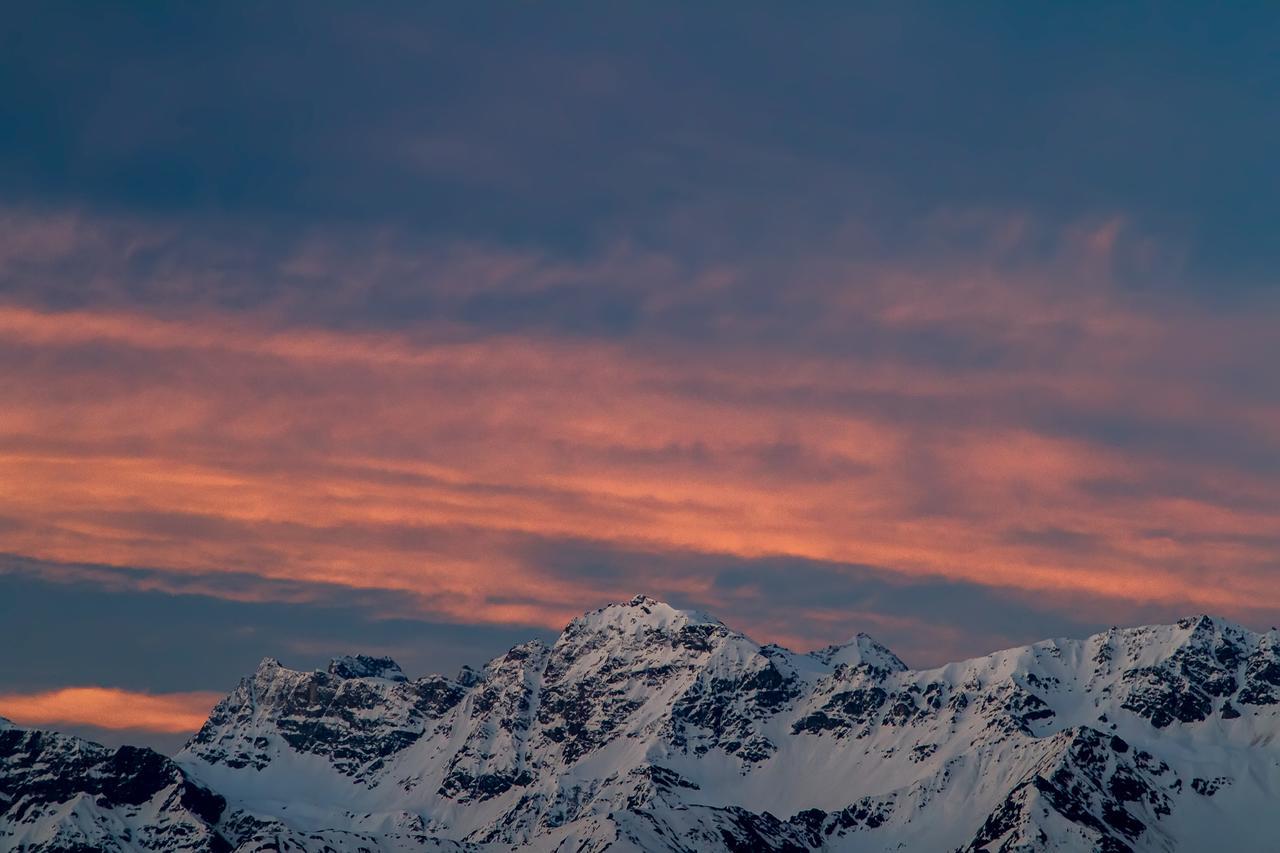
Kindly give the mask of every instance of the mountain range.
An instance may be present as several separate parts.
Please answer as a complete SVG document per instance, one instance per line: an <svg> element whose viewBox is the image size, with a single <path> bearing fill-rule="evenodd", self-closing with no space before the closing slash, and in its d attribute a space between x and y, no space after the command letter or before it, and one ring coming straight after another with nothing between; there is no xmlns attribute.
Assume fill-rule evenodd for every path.
<svg viewBox="0 0 1280 853"><path fill-rule="evenodd" d="M551 646L539 641L518 645L480 669L410 679L388 657L337 657L323 670L298 672L269 657L216 706L199 732L172 759L140 746L109 749L72 736L0 723L0 849L27 851L510 851L960 851L1280 851L1280 633L1255 633L1224 619L1199 616L1172 624L1110 630L1084 639L1053 639L927 670L913 670L868 635L807 654L755 642L708 616L639 596L575 618Z"/></svg>

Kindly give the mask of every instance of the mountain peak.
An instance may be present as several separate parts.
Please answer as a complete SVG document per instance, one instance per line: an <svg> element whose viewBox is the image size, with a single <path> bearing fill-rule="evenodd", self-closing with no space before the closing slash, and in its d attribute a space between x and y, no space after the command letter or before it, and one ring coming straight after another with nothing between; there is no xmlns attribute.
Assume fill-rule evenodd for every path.
<svg viewBox="0 0 1280 853"><path fill-rule="evenodd" d="M484 679L483 673L477 671L469 665L463 665L455 678L455 682L463 688L469 688L481 683Z"/></svg>
<svg viewBox="0 0 1280 853"><path fill-rule="evenodd" d="M722 626L721 622L706 614L695 610L682 610L646 595L640 594L625 602L611 604L574 619L566 629L566 633L585 631L607 630L630 634L653 630L668 632L692 625L705 625Z"/></svg>
<svg viewBox="0 0 1280 853"><path fill-rule="evenodd" d="M261 660L255 670L255 674L259 675L272 672L283 668L283 664L276 658L268 655Z"/></svg>
<svg viewBox="0 0 1280 853"><path fill-rule="evenodd" d="M328 666L327 672L341 678L376 678L400 682L408 680L398 664L389 657L376 657L363 655L333 657Z"/></svg>
<svg viewBox="0 0 1280 853"><path fill-rule="evenodd" d="M877 641L867 633L860 632L845 644L829 646L813 653L812 656L832 666L843 664L851 667L866 666L892 673L908 671L907 665L887 647Z"/></svg>

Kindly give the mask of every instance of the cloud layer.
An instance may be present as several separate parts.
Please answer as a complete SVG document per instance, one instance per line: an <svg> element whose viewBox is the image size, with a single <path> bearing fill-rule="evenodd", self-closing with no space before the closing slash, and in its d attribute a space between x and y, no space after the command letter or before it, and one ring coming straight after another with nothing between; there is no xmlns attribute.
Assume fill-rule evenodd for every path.
<svg viewBox="0 0 1280 853"><path fill-rule="evenodd" d="M400 591L404 611L462 621L558 626L579 610L642 589L715 607L720 579L676 555L795 559L841 571L959 582L1074 602L1081 598L1216 611L1253 619L1280 609L1274 579L1280 401L1257 366L1278 353L1268 313L1204 307L1123 287L1116 269L1160 254L1117 218L1048 233L1023 217L948 216L926 224L941 248L913 259L844 259L837 246L824 247L780 278L723 263L702 268L621 247L577 262L475 247L460 253L353 245L318 249L314 239L244 273L277 284L269 299L235 311L215 303L230 283L195 288L206 298L177 310L150 297L155 288L187 290L169 260L215 249L146 226L10 214L20 238L5 247L14 293L0 309L0 393L0 551L57 564L105 564L194 577L233 571L240 580L214 593L249 600L273 599L288 582ZM370 328L340 322L351 292L392 289L430 294L436 309L427 318ZM631 312L628 329L548 326L563 289L608 291ZM764 629L765 638L817 643L838 630L816 604ZM98 270L94 304L74 309L38 298L80 279L80 256ZM574 564L569 555L582 545L653 555L648 565ZM302 301L316 287L311 319L282 309ZM956 232L981 237L975 249L951 249Z"/></svg>

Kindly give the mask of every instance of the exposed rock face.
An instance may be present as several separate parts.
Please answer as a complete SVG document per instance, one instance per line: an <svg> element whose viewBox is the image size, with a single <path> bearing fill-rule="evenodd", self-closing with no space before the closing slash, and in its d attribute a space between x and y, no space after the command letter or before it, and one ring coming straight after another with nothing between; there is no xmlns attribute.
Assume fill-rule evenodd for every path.
<svg viewBox="0 0 1280 853"><path fill-rule="evenodd" d="M174 763L150 754L146 803L162 800L152 813L188 831L145 834L137 819L115 849L457 850L888 851L1157 851L1270 848L1280 836L1280 821L1267 806L1280 789L1280 662L1276 633L1257 635L1223 620L1201 617L1170 625L1110 631L1081 641L1055 640L918 672L866 635L808 655L756 644L713 619L639 597L574 619L553 646L521 644L479 671L410 680L387 658L337 658L325 671L296 672L268 659L224 700ZM35 787L12 768L30 748L14 745L39 733L1 731L0 798L7 827L17 826L15 791L52 806L96 797L104 776L128 777L124 770L77 771L76 759L59 751L46 764L61 786ZM125 800L112 794L103 808L114 814Z"/></svg>
<svg viewBox="0 0 1280 853"><path fill-rule="evenodd" d="M114 750L66 735L20 729L0 720L0 850L47 851L124 851L137 849L175 851L229 851L232 846L214 829L227 807L223 797L192 781L173 761L149 749L125 746Z"/></svg>
<svg viewBox="0 0 1280 853"><path fill-rule="evenodd" d="M188 745L186 753L204 762L229 767L262 769L283 751L326 757L335 771L360 782L372 783L388 758L414 743L462 699L467 688L441 676L409 681L393 661L360 656L335 659L325 672L294 672L270 657L262 662L253 676L243 679L231 695L215 706L209 719Z"/></svg>

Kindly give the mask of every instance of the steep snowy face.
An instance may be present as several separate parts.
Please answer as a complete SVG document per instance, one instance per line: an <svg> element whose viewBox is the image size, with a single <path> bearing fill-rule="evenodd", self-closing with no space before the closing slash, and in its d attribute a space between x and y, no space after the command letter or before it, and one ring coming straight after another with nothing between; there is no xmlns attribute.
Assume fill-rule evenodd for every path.
<svg viewBox="0 0 1280 853"><path fill-rule="evenodd" d="M1156 626L1109 632L1094 639L1092 684L1119 699L1123 709L1144 717L1157 729L1176 723L1198 723L1213 717L1230 720L1280 702L1280 656L1277 652L1275 632L1259 636L1227 621L1204 616L1183 620L1173 626Z"/></svg>
<svg viewBox="0 0 1280 853"><path fill-rule="evenodd" d="M989 814L964 851L990 850L1126 851L1164 816L1169 816L1173 803L1168 790L1169 767L1146 752L1133 750L1123 739L1085 727L1061 731L1048 740L1048 748L1033 768Z"/></svg>
<svg viewBox="0 0 1280 853"><path fill-rule="evenodd" d="M409 680L388 658L338 657L323 671L298 673L269 658L223 701L178 759L177 784L204 785L228 799L213 828L235 849L351 850L452 849L696 850L1191 851L1206 849L1263 849L1280 836L1280 820L1268 806L1280 792L1280 662L1276 633L1256 634L1223 620L1198 617L1170 625L1108 631L1084 640L1052 640L917 672L863 633L845 644L806 654L760 645L711 618L641 597L575 618L553 645L526 642L478 670Z"/></svg>
<svg viewBox="0 0 1280 853"><path fill-rule="evenodd" d="M531 782L529 736L536 715L548 650L539 640L515 647L486 666L483 679L475 684L466 704L455 713L449 725L448 734L457 734L461 740L460 746L448 758L445 772L437 792L438 796L463 804L492 798Z"/></svg>
<svg viewBox="0 0 1280 853"><path fill-rule="evenodd" d="M892 673L904 671L908 668L895 654L865 633L859 633L846 644L833 646L811 653L811 657L833 667L845 666L850 669L874 672L882 677Z"/></svg>
<svg viewBox="0 0 1280 853"><path fill-rule="evenodd" d="M570 764L621 736L649 744L661 743L697 755L716 749L749 762L763 758L776 748L759 733L757 722L770 716L801 692L800 681L787 651L759 646L708 617L679 611L648 598L638 597L625 605L609 607L571 622L552 649L543 676L544 685L538 718L541 736L553 742L560 761Z"/></svg>
<svg viewBox="0 0 1280 853"><path fill-rule="evenodd" d="M75 737L20 728L0 719L0 849L29 851L119 851L139 849L162 851L229 851L230 845L213 829L227 807L224 798L193 782L174 762L150 750L125 746L114 751Z"/></svg>

